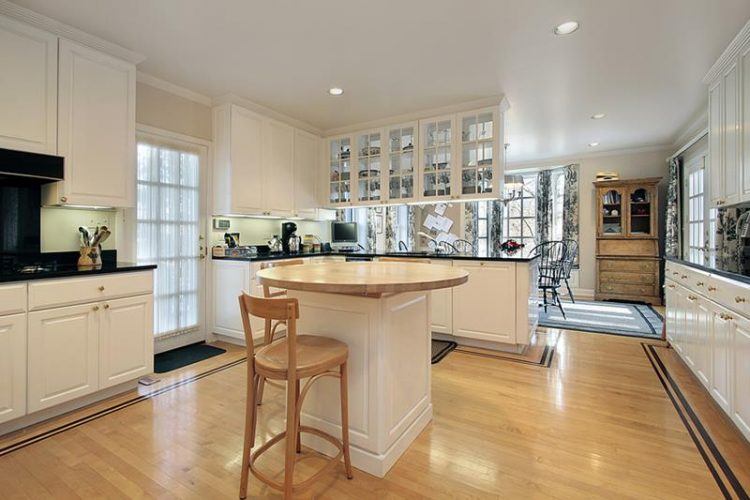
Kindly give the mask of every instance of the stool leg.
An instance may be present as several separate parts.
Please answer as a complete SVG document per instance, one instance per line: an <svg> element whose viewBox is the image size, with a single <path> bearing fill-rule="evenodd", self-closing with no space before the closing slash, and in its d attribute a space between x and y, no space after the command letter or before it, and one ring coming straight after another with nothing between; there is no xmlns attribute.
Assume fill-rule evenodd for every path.
<svg viewBox="0 0 750 500"><path fill-rule="evenodd" d="M301 453L301 438L299 429L301 424L300 414L301 412L301 408L297 408L296 417L296 453ZM295 394L296 404L299 405L300 387L300 380L298 379L295 384Z"/></svg>
<svg viewBox="0 0 750 500"><path fill-rule="evenodd" d="M258 388L257 399L256 397L257 403L257 405L261 405L264 392L265 382L265 377L261 376L259 376Z"/></svg>
<svg viewBox="0 0 750 500"><path fill-rule="evenodd" d="M348 421L348 383L347 362L344 362L340 367L340 390L341 410L342 440L346 475L349 480L353 478L351 469Z"/></svg>
<svg viewBox="0 0 750 500"><path fill-rule="evenodd" d="M296 409L297 398L289 383L287 386L287 411L286 434L285 461L284 488L284 499L291 499L293 495L293 482L296 453L296 446L298 425L297 420L297 407Z"/></svg>
<svg viewBox="0 0 750 500"><path fill-rule="evenodd" d="M244 436L241 481L239 495L240 499L245 499L247 495L250 456L254 442L255 432L255 425L257 417L256 410L255 393L256 377L249 372L251 379L247 381L246 412Z"/></svg>

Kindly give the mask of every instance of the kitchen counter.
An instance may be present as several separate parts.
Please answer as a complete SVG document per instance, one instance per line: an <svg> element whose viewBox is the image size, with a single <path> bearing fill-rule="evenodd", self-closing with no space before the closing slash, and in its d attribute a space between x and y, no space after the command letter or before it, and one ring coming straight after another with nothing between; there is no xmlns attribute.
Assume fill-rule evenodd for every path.
<svg viewBox="0 0 750 500"><path fill-rule="evenodd" d="M383 253L360 251L362 252L330 252L308 253L286 254L282 253L252 256L231 256L213 257L214 260L230 260L258 262L262 261L329 256L335 256L359 258L374 258L383 257L429 259L462 260L485 261L530 262L538 257L530 254L530 250L526 251L522 250L513 254L498 252L483 257L475 254L459 253L450 254L446 253L416 252L387 252Z"/></svg>
<svg viewBox="0 0 750 500"><path fill-rule="evenodd" d="M735 280L742 283L750 284L750 276L742 274L737 272L721 269L716 266L712 266L702 265L678 258L672 257L665 257L665 260L690 267L729 279Z"/></svg>
<svg viewBox="0 0 750 500"><path fill-rule="evenodd" d="M0 273L0 283L16 282L33 280L57 278L68 277L83 277L91 275L132 272L154 269L158 266L150 264L145 265L127 262L106 262L105 260L100 268L86 269L79 268L75 265L64 265L54 264L50 265L44 269L36 272L24 272L16 270L5 270Z"/></svg>

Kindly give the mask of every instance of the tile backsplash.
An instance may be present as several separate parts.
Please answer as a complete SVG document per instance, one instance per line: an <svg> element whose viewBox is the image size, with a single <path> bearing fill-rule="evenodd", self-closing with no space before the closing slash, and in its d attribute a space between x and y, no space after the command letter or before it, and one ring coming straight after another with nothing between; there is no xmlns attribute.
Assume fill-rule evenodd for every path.
<svg viewBox="0 0 750 500"><path fill-rule="evenodd" d="M750 217L750 204L744 204L718 209L716 218L715 235L715 243L712 248L710 239L712 228L708 227L709 235L709 251L706 264L722 270L746 274L750 271L750 262L746 255L747 249L746 245L750 240L741 238L738 233Z"/></svg>

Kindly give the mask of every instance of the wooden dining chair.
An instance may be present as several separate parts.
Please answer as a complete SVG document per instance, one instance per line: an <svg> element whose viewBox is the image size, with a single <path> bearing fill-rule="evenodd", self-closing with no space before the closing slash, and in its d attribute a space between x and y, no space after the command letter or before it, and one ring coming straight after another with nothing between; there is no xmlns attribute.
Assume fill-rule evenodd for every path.
<svg viewBox="0 0 750 500"><path fill-rule="evenodd" d="M296 298L259 298L243 293L239 298L247 351L247 391L245 424L241 479L239 496L243 499L247 496L249 473L271 487L283 492L285 499L292 498L293 493L306 489L337 464L343 455L346 477L352 479L349 445L348 412L348 378L347 371L348 349L346 344L337 340L321 336L297 334L297 321L299 317L299 305ZM326 376L340 378L340 391L342 440L318 429L300 424L300 416L302 404L312 384L317 380ZM286 430L274 436L254 452L257 418L256 394L260 376L272 380L286 380L288 388L295 390L286 390ZM298 483L294 483L294 470L297 453L301 453L300 432L311 433L329 442L340 451L312 476ZM286 320L287 332L285 338L261 347L255 353L249 315L265 319ZM255 463L261 454L286 437L284 476L283 483L275 480L257 469ZM300 380L304 378L308 379L300 392Z"/></svg>
<svg viewBox="0 0 750 500"><path fill-rule="evenodd" d="M263 341L263 345L268 345L274 341L279 327L286 324L284 320L277 321L273 321L266 319L265 324ZM261 263L261 270L270 268L305 264L302 259L288 259L290 260L269 261ZM273 292L267 284L262 284L264 298L272 298L285 297L288 291L282 289L278 289ZM257 404L262 404L263 397L266 381L264 377L261 377L258 388ZM278 387L283 388L281 384L275 385Z"/></svg>

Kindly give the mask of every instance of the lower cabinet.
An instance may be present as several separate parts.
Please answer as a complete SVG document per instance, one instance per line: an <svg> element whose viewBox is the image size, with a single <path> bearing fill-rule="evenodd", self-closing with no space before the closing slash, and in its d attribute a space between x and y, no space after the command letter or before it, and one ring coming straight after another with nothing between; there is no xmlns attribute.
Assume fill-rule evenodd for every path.
<svg viewBox="0 0 750 500"><path fill-rule="evenodd" d="M453 265L469 272L468 282L453 289L453 333L458 336L485 341L515 344L516 320L516 263L480 261L454 261Z"/></svg>
<svg viewBox="0 0 750 500"><path fill-rule="evenodd" d="M99 389L108 388L153 372L154 342L151 334L153 322L153 302L150 296L138 296L107 301L103 305L99 333Z"/></svg>
<svg viewBox="0 0 750 500"><path fill-rule="evenodd" d="M98 358L99 312L100 306L96 304L85 304L29 313L28 318L28 409L29 413L47 408L92 393L98 389Z"/></svg>
<svg viewBox="0 0 750 500"><path fill-rule="evenodd" d="M0 317L0 423L14 419L26 414L26 345L27 341L26 328L26 313Z"/></svg>
<svg viewBox="0 0 750 500"><path fill-rule="evenodd" d="M750 383L750 329L750 320L741 317L735 321L732 331L732 355L731 364L733 368L732 373L732 405L731 418L740 429L750 440Z"/></svg>
<svg viewBox="0 0 750 500"><path fill-rule="evenodd" d="M213 282L213 331L218 334L230 337L245 342L245 336L239 306L238 297L244 291L254 296L263 297L263 287L255 280L255 274L260 268L260 262L214 260L212 264ZM250 323L254 339L262 338L265 326L264 321L251 315Z"/></svg>
<svg viewBox="0 0 750 500"><path fill-rule="evenodd" d="M442 289L431 291L431 318L431 331L446 334L453 334L453 292L452 288ZM432 261L430 265L441 265L451 267L453 261Z"/></svg>
<svg viewBox="0 0 750 500"><path fill-rule="evenodd" d="M719 406L728 413L730 412L730 386L732 375L731 371L732 333L731 334L733 317L728 310L714 303L711 311L710 348L711 364L710 393Z"/></svg>

